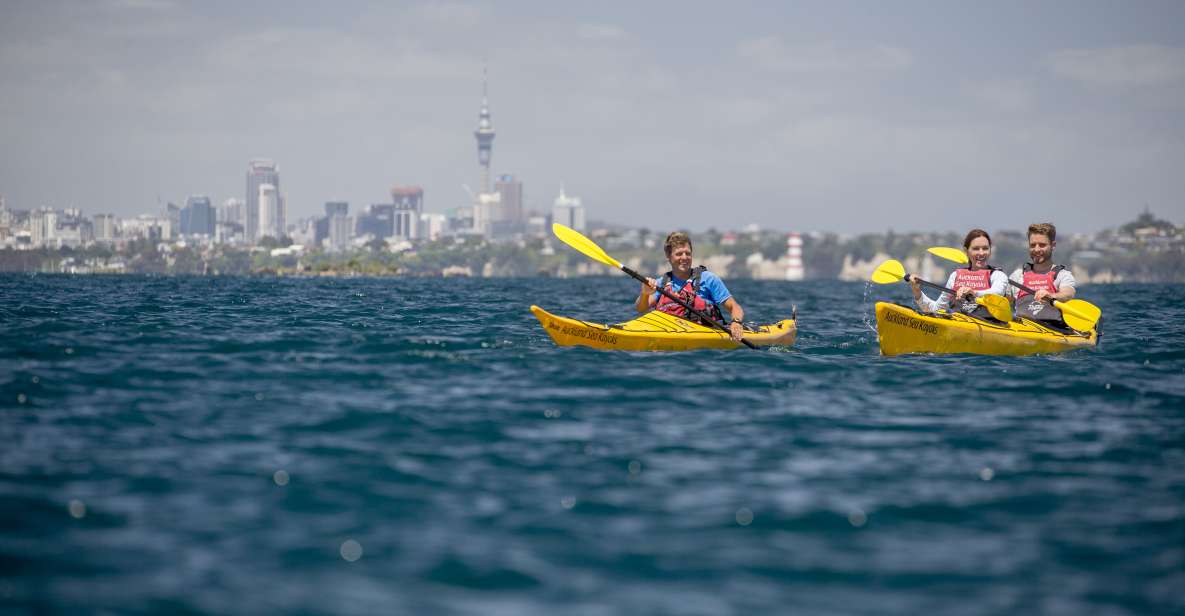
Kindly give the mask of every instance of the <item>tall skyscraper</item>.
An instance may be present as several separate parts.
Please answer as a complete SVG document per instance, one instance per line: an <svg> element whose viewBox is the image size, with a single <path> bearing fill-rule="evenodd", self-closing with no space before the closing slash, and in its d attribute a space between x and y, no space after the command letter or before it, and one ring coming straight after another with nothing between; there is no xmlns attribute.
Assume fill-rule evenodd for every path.
<svg viewBox="0 0 1185 616"><path fill-rule="evenodd" d="M522 182L512 175L500 175L495 183L495 191L501 195L499 211L495 221L503 224L516 225L522 221L523 187Z"/></svg>
<svg viewBox="0 0 1185 616"><path fill-rule="evenodd" d="M394 235L404 239L416 239L420 237L419 223L423 208L423 189L418 186L396 186L390 189L395 210Z"/></svg>
<svg viewBox="0 0 1185 616"><path fill-rule="evenodd" d="M245 237L248 242L253 242L266 233L260 233L259 215L260 211L259 203L260 186L267 184L272 185L278 200L280 193L280 179L278 173L278 167L274 161L265 159L254 159L249 162L249 168L247 172L246 187Z"/></svg>
<svg viewBox="0 0 1185 616"><path fill-rule="evenodd" d="M270 184L261 184L259 188L257 222L257 240L266 236L279 239L285 235L285 224L282 205L276 187Z"/></svg>
<svg viewBox="0 0 1185 616"><path fill-rule="evenodd" d="M552 217L553 223L559 223L579 231L585 231L585 212L580 197L567 196L562 186L559 195L555 200L552 211Z"/></svg>
<svg viewBox="0 0 1185 616"><path fill-rule="evenodd" d="M215 212L208 197L203 195L195 195L187 198L186 204L180 213L179 226L181 235L205 235L213 238L216 221Z"/></svg>
<svg viewBox="0 0 1185 616"><path fill-rule="evenodd" d="M483 95L482 106L480 111L478 127L474 134L477 141L479 162L482 168L481 192L487 194L490 190L490 165L492 153L492 143L495 137L495 132L491 121L488 103L488 83L483 74Z"/></svg>

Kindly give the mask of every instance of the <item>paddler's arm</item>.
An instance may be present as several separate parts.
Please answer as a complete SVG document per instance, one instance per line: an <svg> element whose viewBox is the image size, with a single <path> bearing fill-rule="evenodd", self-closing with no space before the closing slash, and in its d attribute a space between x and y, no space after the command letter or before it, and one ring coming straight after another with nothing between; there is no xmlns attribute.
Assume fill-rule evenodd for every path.
<svg viewBox="0 0 1185 616"><path fill-rule="evenodd" d="M651 278L647 278L647 283L641 285L641 291L635 302L635 308L637 312L641 313L649 311L653 305L654 299L653 295L657 292L657 282Z"/></svg>
<svg viewBox="0 0 1185 616"><path fill-rule="evenodd" d="M1072 275L1068 271L1064 270L1059 273L1055 283L1057 286L1057 291L1051 294L1043 290L1037 290L1035 297L1038 301L1056 301L1065 302L1074 298L1076 294L1075 281Z"/></svg>
<svg viewBox="0 0 1185 616"><path fill-rule="evenodd" d="M731 322L729 328L731 338L735 341L739 342L743 336L743 325L742 325L744 314L743 308L731 296L720 305L728 311L731 317Z"/></svg>

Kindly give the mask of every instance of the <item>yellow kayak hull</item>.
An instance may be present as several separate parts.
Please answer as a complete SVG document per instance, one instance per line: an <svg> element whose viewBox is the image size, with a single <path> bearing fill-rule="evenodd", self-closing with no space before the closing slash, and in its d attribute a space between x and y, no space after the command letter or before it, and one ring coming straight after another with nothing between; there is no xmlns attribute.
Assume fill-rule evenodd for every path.
<svg viewBox="0 0 1185 616"><path fill-rule="evenodd" d="M879 301L875 306L878 338L882 354L888 356L910 353L962 353L991 355L1014 356L1062 352L1073 349L1097 346L1097 330L1080 335L1067 334L1047 328L1028 320L1003 324L994 324L959 314L944 316L926 315L907 307Z"/></svg>
<svg viewBox="0 0 1185 616"><path fill-rule="evenodd" d="M683 351L701 349L732 349L743 346L731 340L728 334L664 313L653 311L621 324L605 325L554 315L537 306L531 306L531 310L553 341L560 346L583 346L608 350L647 351ZM746 332L745 338L756 346L791 346L795 340L797 331L795 320L787 319L775 324L758 327L757 331Z"/></svg>

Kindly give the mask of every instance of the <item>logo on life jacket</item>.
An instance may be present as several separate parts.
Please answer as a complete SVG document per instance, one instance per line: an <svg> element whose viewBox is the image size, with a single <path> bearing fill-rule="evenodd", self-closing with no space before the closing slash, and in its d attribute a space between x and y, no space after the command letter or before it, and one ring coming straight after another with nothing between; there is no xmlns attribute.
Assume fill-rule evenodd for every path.
<svg viewBox="0 0 1185 616"><path fill-rule="evenodd" d="M723 315L716 304L708 302L697 294L701 283L701 274L707 269L703 265L693 268L691 277L687 280L682 288L671 293L683 301L692 306L695 310L705 314L717 321L723 321ZM705 325L700 318L691 313L682 305L672 300L661 293L654 309L659 311ZM659 282L658 289L667 289L673 279L673 271L668 271Z"/></svg>
<svg viewBox="0 0 1185 616"><path fill-rule="evenodd" d="M989 265L982 269L973 270L968 267L959 268L955 270L955 276L952 286L955 290L966 287L976 291L983 291L991 288L991 275L997 269ZM990 318L990 314L987 309L981 306L974 300L967 300L961 297L951 298L951 306L960 312L980 318Z"/></svg>
<svg viewBox="0 0 1185 616"><path fill-rule="evenodd" d="M955 271L956 276L952 286L956 289L967 287L977 291L988 290L991 286L990 278L994 269L990 266L986 268L977 270L972 270L968 268L960 268Z"/></svg>
<svg viewBox="0 0 1185 616"><path fill-rule="evenodd" d="M1056 265L1048 272L1041 274L1032 271L1033 263L1026 263L1022 269L1022 283L1034 291L1043 290L1051 294L1057 292L1056 283L1056 279L1059 273L1066 268L1061 265ZM1029 294L1027 291L1017 289L1016 299L1019 300Z"/></svg>

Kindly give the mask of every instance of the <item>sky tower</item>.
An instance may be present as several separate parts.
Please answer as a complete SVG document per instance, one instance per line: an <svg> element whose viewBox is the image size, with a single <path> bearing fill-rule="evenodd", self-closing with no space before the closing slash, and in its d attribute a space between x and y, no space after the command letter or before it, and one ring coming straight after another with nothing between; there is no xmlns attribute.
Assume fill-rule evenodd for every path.
<svg viewBox="0 0 1185 616"><path fill-rule="evenodd" d="M490 163L492 151L492 144L495 134L490 117L488 102L488 80L483 69L483 97L478 127L474 133L478 146L479 163L482 167L481 193L490 193Z"/></svg>

